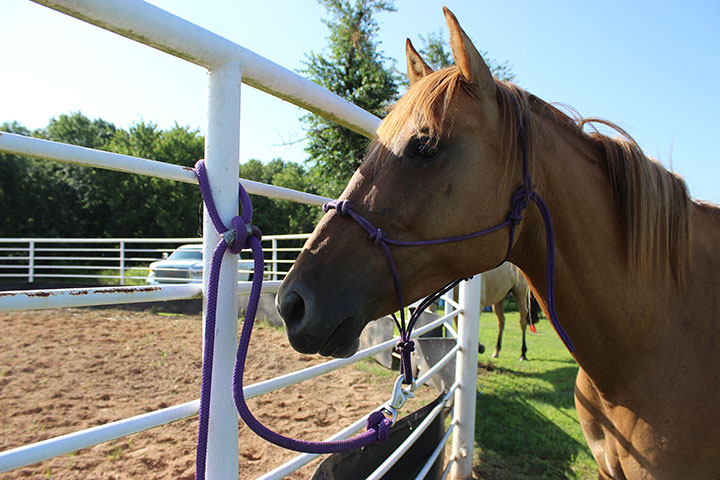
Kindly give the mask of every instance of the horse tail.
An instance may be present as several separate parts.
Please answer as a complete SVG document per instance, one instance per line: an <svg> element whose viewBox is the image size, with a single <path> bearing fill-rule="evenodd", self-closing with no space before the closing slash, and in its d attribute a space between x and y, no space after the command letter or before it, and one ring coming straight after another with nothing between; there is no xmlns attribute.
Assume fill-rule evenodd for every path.
<svg viewBox="0 0 720 480"><path fill-rule="evenodd" d="M535 298L531 291L529 293L529 307L528 312L529 320L528 322L530 329L533 333L537 333L535 325L539 320L539 314L540 308L539 304Z"/></svg>

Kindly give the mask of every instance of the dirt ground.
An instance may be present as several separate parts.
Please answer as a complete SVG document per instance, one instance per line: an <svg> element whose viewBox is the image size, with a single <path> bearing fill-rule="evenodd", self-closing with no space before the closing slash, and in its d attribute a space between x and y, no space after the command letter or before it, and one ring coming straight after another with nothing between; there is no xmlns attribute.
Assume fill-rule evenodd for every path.
<svg viewBox="0 0 720 480"><path fill-rule="evenodd" d="M63 309L0 314L0 451L185 402L199 398L201 363L201 316L187 315L174 316L114 309ZM0 479L193 479L197 417L187 419L1 474ZM388 399L393 379L367 362L251 400L249 405L258 418L280 433L310 440L324 439ZM255 328L251 343L246 378L248 384L324 361L322 357L299 354L290 348L283 330L260 325ZM272 445L253 434L240 422L240 479L253 479L296 455ZM418 400L408 402L407 410L415 409L437 394L428 387L421 387ZM287 478L304 479L311 475L317 461Z"/></svg>

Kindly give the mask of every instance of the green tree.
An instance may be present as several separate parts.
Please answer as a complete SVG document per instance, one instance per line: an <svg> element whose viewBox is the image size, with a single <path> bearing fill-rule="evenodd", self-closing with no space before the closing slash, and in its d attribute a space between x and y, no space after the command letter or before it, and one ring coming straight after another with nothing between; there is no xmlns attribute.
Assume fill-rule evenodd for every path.
<svg viewBox="0 0 720 480"><path fill-rule="evenodd" d="M287 201L267 198L262 196L250 195L253 207L253 223L259 227L265 234L302 233L310 232L313 228L320 211L318 207ZM265 164L256 159L252 159L240 165L240 177L245 179L252 180L310 193L314 193L307 171L303 166L293 162L285 162L280 159L275 159Z"/></svg>
<svg viewBox="0 0 720 480"><path fill-rule="evenodd" d="M52 118L46 128L36 132L36 136L43 136L47 138L65 143L97 149L107 149L108 145L114 136L116 129L114 125L101 119L91 120L79 112L72 112L70 115L62 114L57 118Z"/></svg>
<svg viewBox="0 0 720 480"><path fill-rule="evenodd" d="M307 77L342 97L376 115L383 116L385 108L397 96L399 79L392 69L385 66L392 62L379 51L379 42L375 39L378 29L375 13L396 11L391 1L379 0L319 0L331 17L323 21L330 31L327 50L322 54L311 52L305 59L306 68L302 71ZM308 144L305 150L309 155L310 174L320 193L332 197L339 195L352 174L362 161L368 142L364 137L313 114L302 116L308 132Z"/></svg>
<svg viewBox="0 0 720 480"><path fill-rule="evenodd" d="M23 159L28 169L27 180L29 186L24 197L33 199L26 223L16 225L17 230L27 235L43 237L68 237L95 236L101 233L94 225L107 222L107 215L94 214L88 210L88 199L91 198L93 187L90 175L91 168L71 164L34 159ZM112 124L100 119L91 120L79 112L72 112L50 120L47 127L34 131L31 135L41 138L90 148L107 149L116 131L116 127Z"/></svg>
<svg viewBox="0 0 720 480"><path fill-rule="evenodd" d="M0 168L5 167L6 174L0 176L0 236L76 237L150 237L193 236L198 233L200 196L196 186L172 181L57 162L0 154ZM203 156L204 138L196 131L177 126L167 131L158 129L156 125L142 122L133 126L127 131L99 119L91 120L78 112L51 119L47 127L31 133L36 136L55 141L111 151L190 167ZM15 123L2 125L3 130L28 135L29 131Z"/></svg>
<svg viewBox="0 0 720 480"><path fill-rule="evenodd" d="M29 166L26 158L0 152L0 201L0 236L7 237L17 237L26 235L26 231L21 228L27 223L31 204L36 203L34 199L28 199L30 187L28 180L29 174ZM0 124L0 131L29 136L30 130L15 122Z"/></svg>
<svg viewBox="0 0 720 480"><path fill-rule="evenodd" d="M94 169L92 173L96 190L91 208L95 212L112 211L115 221L113 225L107 225L104 230L105 236L177 237L194 236L199 233L199 217L200 196L197 186L168 180ZM121 131L116 134L110 146L114 152L190 167L204 155L204 138L198 131L176 125L169 130L161 130L155 124L142 122L132 126L127 132ZM107 191L114 193L108 198Z"/></svg>
<svg viewBox="0 0 720 480"><path fill-rule="evenodd" d="M182 237L199 235L202 214L200 194L197 186L168 180L0 153L0 237ZM47 127L32 132L16 122L0 124L0 130L23 135L34 135L50 140L79 145L190 167L204 154L204 138L198 131L176 125L167 131L152 123L140 122L125 130L99 119L91 120L77 112L51 119ZM267 234L310 232L320 212L318 207L253 196L254 222ZM276 159L266 164L253 160L241 166L241 177L303 191L315 192L305 166Z"/></svg>

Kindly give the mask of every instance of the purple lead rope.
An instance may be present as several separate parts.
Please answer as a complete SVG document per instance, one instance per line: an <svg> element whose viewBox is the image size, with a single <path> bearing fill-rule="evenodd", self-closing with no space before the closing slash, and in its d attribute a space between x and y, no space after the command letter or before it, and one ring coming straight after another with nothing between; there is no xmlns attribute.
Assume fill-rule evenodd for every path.
<svg viewBox="0 0 720 480"><path fill-rule="evenodd" d="M207 212L216 230L222 237L215 249L211 260L206 300L205 330L197 447L196 456L196 479L205 479L210 401L219 275L223 258L226 252L238 255L242 249L250 248L254 259L253 282L237 351L233 377L233 397L240 416L250 429L266 440L284 448L309 453L332 453L360 448L376 442L382 443L387 440L392 422L379 410L371 413L367 421L367 430L349 439L329 442L314 442L297 440L283 436L265 427L253 416L246 403L243 390L243 372L261 291L264 271L264 258L261 246L261 231L251 224L252 216L252 206L247 192L239 184L239 193L242 209L242 216L236 216L231 221L232 228L227 228L220 219L213 201L203 159L196 163L195 171Z"/></svg>

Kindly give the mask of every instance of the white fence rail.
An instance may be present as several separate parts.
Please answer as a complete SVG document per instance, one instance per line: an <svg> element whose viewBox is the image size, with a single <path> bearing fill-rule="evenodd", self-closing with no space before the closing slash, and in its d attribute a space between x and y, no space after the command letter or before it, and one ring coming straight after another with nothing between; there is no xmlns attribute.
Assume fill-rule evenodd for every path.
<svg viewBox="0 0 720 480"><path fill-rule="evenodd" d="M57 238L0 238L0 290L3 282L47 283L69 281L82 284L131 285L146 284L150 263L162 260L179 246L185 244L201 244L203 238L115 238L111 239ZM267 280L283 280L309 234L265 235L262 241L265 254L266 276ZM183 278L157 275L152 283L179 283L185 281L201 282L202 268L193 271L185 267ZM247 259L237 271L246 276L253 272ZM250 252L241 252L241 258L250 259ZM173 270L173 267L164 267L164 271Z"/></svg>
<svg viewBox="0 0 720 480"><path fill-rule="evenodd" d="M217 35L141 0L36 0L41 4L204 67L208 70L208 104L205 155L208 176L220 218L227 223L237 212L237 188L239 148L239 123L241 83L247 84L321 115L369 137L373 137L379 119L313 83ZM206 475L212 479L238 478L238 442L237 417L230 390L237 338L238 296L244 289L237 281L237 258L229 257L220 272L221 283L218 302L209 442ZM450 460L454 478L470 478L472 471L477 342L477 321L479 314L480 277L462 285L460 301L450 316L437 320L441 324L454 315L460 315L457 346L443 361L456 357L455 412L452 423L453 454ZM202 288L197 284L87 289L79 296L76 290L0 292L0 311L70 305L70 298L81 299L82 306L146 299L194 298L206 289L211 251L219 240L206 213L203 227L204 271ZM0 151L193 183L198 183L190 169L145 159L98 151L0 132ZM197 401L170 408L0 453L0 473L8 470L190 415L197 411ZM251 397L350 363L369 354L367 350L349 359L335 360L272 382L246 387L246 397ZM326 200L319 197L242 180L249 192L317 205ZM261 478L281 478L310 461L307 456L300 455ZM27 247L27 260L34 267L27 277L30 281L38 279L36 240L27 239L36 243ZM333 437L338 438L349 436L362 424L362 418ZM402 454L396 452L379 468L376 477ZM280 282L266 282L265 291L276 291ZM393 341L370 349L391 348Z"/></svg>

